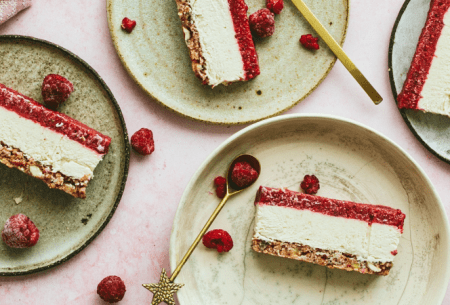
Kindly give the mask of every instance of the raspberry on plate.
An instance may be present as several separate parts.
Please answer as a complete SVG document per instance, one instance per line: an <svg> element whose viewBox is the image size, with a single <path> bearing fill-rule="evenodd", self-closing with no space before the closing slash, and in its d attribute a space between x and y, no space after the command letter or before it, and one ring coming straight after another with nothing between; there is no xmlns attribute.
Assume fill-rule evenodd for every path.
<svg viewBox="0 0 450 305"><path fill-rule="evenodd" d="M154 150L154 142L153 135L152 131L146 128L141 128L141 129L133 134L131 138L131 144L133 149L137 152L142 155L147 155L151 154Z"/></svg>
<svg viewBox="0 0 450 305"><path fill-rule="evenodd" d="M302 35L300 39L300 42L305 48L310 49L318 50L319 49L318 38L314 37L310 34L306 34L308 35Z"/></svg>
<svg viewBox="0 0 450 305"><path fill-rule="evenodd" d="M44 79L42 85L41 91L44 103L49 108L55 110L64 102L66 101L74 89L73 84L68 80L62 76L55 74L48 74Z"/></svg>
<svg viewBox="0 0 450 305"><path fill-rule="evenodd" d="M98 284L97 288L97 292L100 297L105 301L109 303L114 303L118 302L122 300L126 291L125 285L123 281L120 277L112 275L106 277Z"/></svg>
<svg viewBox="0 0 450 305"><path fill-rule="evenodd" d="M226 183L226 178L222 176L219 176L215 178L214 181L214 185L218 186L223 185L227 184Z"/></svg>
<svg viewBox="0 0 450 305"><path fill-rule="evenodd" d="M233 246L233 241L229 233L223 230L219 229L215 229L208 232L203 236L202 241L204 245L208 248L216 248L219 253L223 252L227 252L231 250Z"/></svg>
<svg viewBox="0 0 450 305"><path fill-rule="evenodd" d="M314 175L305 175L303 180L300 185L301 188L308 194L316 194L320 188L319 179Z"/></svg>
<svg viewBox="0 0 450 305"><path fill-rule="evenodd" d="M218 185L216 188L216 194L218 198L224 198L226 194L226 184L222 184L224 185Z"/></svg>
<svg viewBox="0 0 450 305"><path fill-rule="evenodd" d="M275 25L274 14L267 8L263 8L265 9L261 9L250 15L249 20L250 27L251 31L260 37L267 37L273 35L275 29Z"/></svg>
<svg viewBox="0 0 450 305"><path fill-rule="evenodd" d="M257 179L259 174L258 173L249 163L244 161L245 162L239 162L235 164L232 171L231 180L240 188L246 187L252 183Z"/></svg>
<svg viewBox="0 0 450 305"><path fill-rule="evenodd" d="M123 18L121 26L123 30L124 30L129 33L131 33L135 27L136 25L136 21L130 19L126 17L124 18Z"/></svg>
<svg viewBox="0 0 450 305"><path fill-rule="evenodd" d="M283 0L266 0L266 7L274 13L276 14L280 14L284 6Z"/></svg>
<svg viewBox="0 0 450 305"><path fill-rule="evenodd" d="M2 231L2 239L9 247L16 248L28 248L34 246L38 242L39 236L39 231L35 225L26 215L22 214L17 214L10 217L6 222Z"/></svg>

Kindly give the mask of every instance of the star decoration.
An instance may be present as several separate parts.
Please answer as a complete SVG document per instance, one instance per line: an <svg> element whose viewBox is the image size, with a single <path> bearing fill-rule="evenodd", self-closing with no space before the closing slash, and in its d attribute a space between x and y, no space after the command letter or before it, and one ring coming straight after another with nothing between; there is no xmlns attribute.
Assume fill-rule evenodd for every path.
<svg viewBox="0 0 450 305"><path fill-rule="evenodd" d="M163 302L169 305L175 305L174 295L178 290L184 286L184 284L176 284L170 281L166 274L166 272L163 268L162 270L159 283L153 284L143 284L143 286L154 294L151 305L157 305Z"/></svg>

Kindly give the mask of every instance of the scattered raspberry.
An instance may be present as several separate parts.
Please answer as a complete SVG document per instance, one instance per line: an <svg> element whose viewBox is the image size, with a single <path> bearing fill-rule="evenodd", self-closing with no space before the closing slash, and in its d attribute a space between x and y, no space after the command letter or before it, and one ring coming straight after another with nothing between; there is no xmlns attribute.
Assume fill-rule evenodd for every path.
<svg viewBox="0 0 450 305"><path fill-rule="evenodd" d="M231 179L238 187L242 188L247 186L254 182L258 177L258 172L247 162L239 162L237 163L236 163L232 171Z"/></svg>
<svg viewBox="0 0 450 305"><path fill-rule="evenodd" d="M124 18L123 18L121 26L123 30L124 30L129 33L131 33L135 27L136 25L136 21L130 19L126 17Z"/></svg>
<svg viewBox="0 0 450 305"><path fill-rule="evenodd" d="M202 241L204 245L208 248L216 248L219 253L223 252L227 252L231 250L233 246L233 241L231 237L228 232L225 231L220 229L216 229L208 232L203 236Z"/></svg>
<svg viewBox="0 0 450 305"><path fill-rule="evenodd" d="M114 276L108 276L103 279L98 285L97 290L98 295L105 301L109 303L114 303L118 302L122 300L126 291L125 285L123 281L120 277L112 275Z"/></svg>
<svg viewBox="0 0 450 305"><path fill-rule="evenodd" d="M59 75L55 74L48 74L44 79L42 85L41 91L45 105L49 108L55 110L57 109L59 105L66 101L74 89L73 84L65 78Z"/></svg>
<svg viewBox="0 0 450 305"><path fill-rule="evenodd" d="M394 257L395 256L399 253L398 252L397 250L393 250L392 252L391 250L391 253Z"/></svg>
<svg viewBox="0 0 450 305"><path fill-rule="evenodd" d="M318 50L319 49L318 38L313 37L311 34L306 34L308 35L302 35L300 39L300 42L305 48L310 49Z"/></svg>
<svg viewBox="0 0 450 305"><path fill-rule="evenodd" d="M284 6L283 0L266 0L266 7L271 11L276 14L280 14Z"/></svg>
<svg viewBox="0 0 450 305"><path fill-rule="evenodd" d="M261 9L250 15L249 20L250 27L253 32L260 37L267 37L273 35L275 28L275 24L274 15L269 9L265 8Z"/></svg>
<svg viewBox="0 0 450 305"><path fill-rule="evenodd" d="M226 178L222 177L223 176L219 176L215 178L214 181L214 185L218 186L223 185L227 184L226 183Z"/></svg>
<svg viewBox="0 0 450 305"><path fill-rule="evenodd" d="M13 248L28 248L34 246L38 242L39 236L39 231L35 225L26 215L22 214L18 214L10 217L6 222L2 231L2 238L5 243L9 246Z"/></svg>
<svg viewBox="0 0 450 305"><path fill-rule="evenodd" d="M308 194L316 194L320 188L320 186L318 178L314 175L305 175L303 180L300 185L301 188Z"/></svg>
<svg viewBox="0 0 450 305"><path fill-rule="evenodd" d="M131 144L133 149L137 152L142 155L147 155L151 154L154 150L154 144L153 135L152 131L146 128L141 128L141 129L133 134L131 138Z"/></svg>
<svg viewBox="0 0 450 305"><path fill-rule="evenodd" d="M218 187L217 185L216 191L216 195L220 198L224 198L226 194L226 185L219 185Z"/></svg>

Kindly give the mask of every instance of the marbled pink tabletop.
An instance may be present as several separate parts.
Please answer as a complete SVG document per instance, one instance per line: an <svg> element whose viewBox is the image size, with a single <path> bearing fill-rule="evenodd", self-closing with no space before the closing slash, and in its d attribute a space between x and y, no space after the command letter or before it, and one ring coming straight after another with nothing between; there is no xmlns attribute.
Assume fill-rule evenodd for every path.
<svg viewBox="0 0 450 305"><path fill-rule="evenodd" d="M0 278L0 304L105 304L96 294L96 286L106 275L117 274L126 282L127 290L124 300L120 304L150 304L152 295L140 284L158 282L161 268L169 269L169 241L173 220L181 195L189 180L203 160L225 139L246 126L216 126L181 118L152 101L132 80L123 67L116 53L109 33L106 14L106 0L84 0L72 1L42 0L33 2L33 6L17 15L0 27L0 35L14 34L32 36L56 43L78 55L93 67L107 83L122 109L130 135L142 127L153 129L157 149L150 157L141 157L132 152L128 182L121 202L111 221L104 230L87 248L64 264L44 272L27 276ZM378 1L360 0L351 2L349 27L344 49L384 98L384 102L378 106L374 106L363 91L338 61L323 83L307 98L287 113L320 113L337 115L360 122L377 130L401 146L419 163L436 188L450 216L450 165L439 160L421 145L405 124L393 101L388 74L388 45L392 28L403 1L382 0ZM450 290L448 290L443 304L450 304Z"/></svg>

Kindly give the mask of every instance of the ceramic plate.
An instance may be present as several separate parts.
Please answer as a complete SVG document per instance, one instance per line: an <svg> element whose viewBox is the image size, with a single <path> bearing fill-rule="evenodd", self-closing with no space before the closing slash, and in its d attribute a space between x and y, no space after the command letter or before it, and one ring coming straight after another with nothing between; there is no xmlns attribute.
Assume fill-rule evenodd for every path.
<svg viewBox="0 0 450 305"><path fill-rule="evenodd" d="M215 176L224 175L229 162L237 155L243 153L252 154L260 160L262 171L257 183L228 202L211 227L227 230L234 239L234 249L222 255L199 244L175 282L187 284L177 293L181 305L222 304L407 304L441 304L450 278L449 258L449 225L443 206L428 178L415 162L398 146L377 132L355 122L335 117L317 115L287 115L263 121L246 128L233 136L212 153L195 174L184 192L175 218L170 249L170 263L173 270L219 202L214 193L212 182ZM316 265L257 253L251 250L255 210L253 202L259 185L274 187L285 187L299 191L299 185L305 174L314 174L319 178L321 187L318 195L357 202L385 205L401 209L406 215L404 231L399 244L398 252L389 276L375 276L330 269Z"/></svg>
<svg viewBox="0 0 450 305"><path fill-rule="evenodd" d="M112 216L121 198L127 177L129 161L129 149L126 127L120 109L111 92L101 78L89 65L73 54L60 47L45 41L23 36L0 36L0 83L12 88L42 103L41 92L41 84L47 74L60 74L69 79L74 85L75 90L59 110L64 113L111 137L110 151L95 169L94 177L87 187L87 198L83 200L74 198L62 191L50 189L41 181L24 174L16 169L11 169L0 163L0 227L12 214L23 213L30 217L40 230L40 238L36 246L29 249L11 249L0 241L0 275L16 275L32 273L63 263L86 247L100 232L106 225Z"/></svg>
<svg viewBox="0 0 450 305"><path fill-rule="evenodd" d="M419 39L420 34L425 23L430 4L430 0L406 0L398 16L392 32L389 53L389 62L391 86L395 100L397 99L397 94L401 92L405 80ZM405 121L418 140L431 152L442 160L450 163L450 117L406 109L400 111Z"/></svg>
<svg viewBox="0 0 450 305"><path fill-rule="evenodd" d="M129 73L142 88L155 100L179 114L198 120L221 124L235 124L252 122L278 114L290 108L311 93L325 77L331 69L336 59L324 43L320 43L321 49L315 52L304 49L298 42L301 35L314 32L301 15L291 1L285 1L285 6L281 14L276 17L276 33L270 38L255 40L261 69L261 74L253 81L237 83L227 86L218 86L213 89L203 85L195 76L191 68L191 63L184 40L175 0L108 0L108 18L111 35L118 54ZM346 31L348 14L348 0L305 0L307 4L339 43L343 43ZM121 21L125 16L138 22L132 34L128 34L121 29ZM264 7L266 0L247 0L250 14Z"/></svg>

